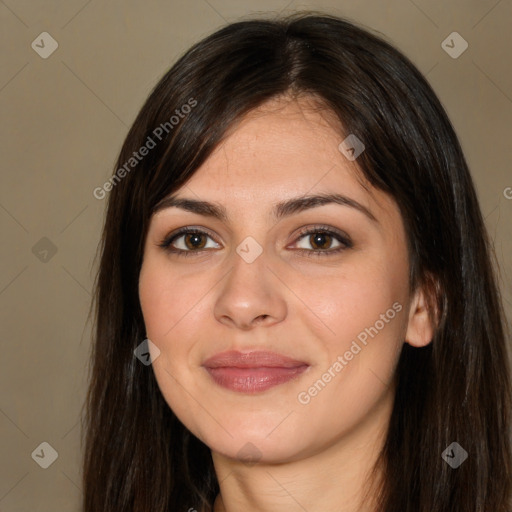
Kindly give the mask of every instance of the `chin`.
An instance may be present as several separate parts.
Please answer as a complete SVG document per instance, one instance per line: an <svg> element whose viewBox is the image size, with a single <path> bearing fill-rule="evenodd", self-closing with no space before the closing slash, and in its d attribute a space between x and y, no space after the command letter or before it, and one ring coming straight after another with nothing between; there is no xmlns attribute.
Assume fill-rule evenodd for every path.
<svg viewBox="0 0 512 512"><path fill-rule="evenodd" d="M249 431L242 428L236 429L232 427L228 429L233 437L230 437L227 433L220 438L213 438L209 437L204 441L210 448L214 452L225 457L247 463L249 465L253 465L257 463L280 463L295 460L293 459L299 457L301 450L299 443L304 443L304 437L303 433L297 440L290 430L274 431L269 435L270 430L266 428L259 428L254 423ZM293 432L298 432L300 429L293 428Z"/></svg>

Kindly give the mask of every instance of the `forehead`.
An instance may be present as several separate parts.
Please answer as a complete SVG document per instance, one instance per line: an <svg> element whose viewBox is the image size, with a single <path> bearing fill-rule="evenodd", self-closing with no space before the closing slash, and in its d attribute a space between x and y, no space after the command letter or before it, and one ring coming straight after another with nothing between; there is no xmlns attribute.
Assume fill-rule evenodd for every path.
<svg viewBox="0 0 512 512"><path fill-rule="evenodd" d="M338 147L345 137L341 124L334 114L310 98L295 100L281 98L271 100L251 112L229 130L221 143L193 175L173 196L205 200L225 205L227 210L240 211L247 209L270 210L272 206L284 200L307 194L320 193L338 193L352 198L380 216L389 214L397 207L387 195L366 183L356 161L349 161L340 151Z"/></svg>
<svg viewBox="0 0 512 512"><path fill-rule="evenodd" d="M248 166L253 169L252 175L260 176L264 173L271 175L279 169L281 176L288 177L288 171L298 177L317 174L327 168L340 163L339 143L343 140L341 123L336 119L333 113L310 98L298 99L279 98L270 100L246 115L228 131L223 141L211 156L207 166L212 171L226 166L226 160L246 162L244 168ZM345 159L348 167L352 168L353 172L357 172L357 166ZM257 168L257 163L266 165Z"/></svg>

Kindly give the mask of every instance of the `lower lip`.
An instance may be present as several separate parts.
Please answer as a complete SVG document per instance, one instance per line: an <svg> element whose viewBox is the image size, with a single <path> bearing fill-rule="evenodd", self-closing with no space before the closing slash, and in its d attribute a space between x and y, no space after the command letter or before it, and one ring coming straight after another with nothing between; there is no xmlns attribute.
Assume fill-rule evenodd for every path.
<svg viewBox="0 0 512 512"><path fill-rule="evenodd" d="M289 381L295 378L304 372L308 368L308 364L303 366L291 368L277 367L245 368L231 367L205 368L217 384L223 387L234 391L248 393L254 393L264 391L275 386Z"/></svg>

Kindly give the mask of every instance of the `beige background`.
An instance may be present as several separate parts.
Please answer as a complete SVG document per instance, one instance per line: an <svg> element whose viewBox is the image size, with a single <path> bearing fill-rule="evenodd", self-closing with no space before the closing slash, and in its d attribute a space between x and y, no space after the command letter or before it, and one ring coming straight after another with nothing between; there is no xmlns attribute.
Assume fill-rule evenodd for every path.
<svg viewBox="0 0 512 512"><path fill-rule="evenodd" d="M502 267L502 286L508 318L512 318L512 233L511 226L512 186L512 73L510 57L512 46L512 2L508 0L420 0L280 1L196 0L164 1L78 0L56 1L0 0L0 88L2 185L0 199L0 221L2 232L0 279L1 340L0 389L0 510L41 512L78 511L80 499L80 410L84 399L91 328L87 318L95 267L94 259L106 201L94 199L92 191L108 179L127 129L153 86L187 47L227 22L262 11L287 12L308 8L342 15L380 33L402 50L426 75L445 106L461 140L474 177L486 223L495 242L498 259ZM455 60L444 51L440 43L455 30L470 44L467 50ZM43 470L30 455L45 441L59 453L53 465ZM58 49L44 60L30 44L46 31L58 42Z"/></svg>

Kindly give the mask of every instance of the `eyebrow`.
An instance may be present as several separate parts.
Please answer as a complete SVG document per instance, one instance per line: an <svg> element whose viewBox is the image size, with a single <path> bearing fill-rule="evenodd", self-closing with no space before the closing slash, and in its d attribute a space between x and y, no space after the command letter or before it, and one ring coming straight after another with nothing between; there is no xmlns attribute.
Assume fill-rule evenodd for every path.
<svg viewBox="0 0 512 512"><path fill-rule="evenodd" d="M277 221L293 214L317 207L329 204L337 204L350 207L355 209L362 213L372 221L378 224L378 221L369 209L353 199L340 194L317 194L297 197L281 202L275 204L272 213L273 219ZM170 196L159 202L153 209L154 214L164 209L175 207L197 214L218 219L222 221L227 222L229 218L225 207L219 204L206 201L187 198L181 198L174 196Z"/></svg>

